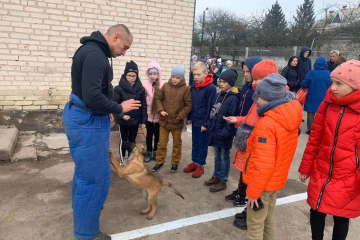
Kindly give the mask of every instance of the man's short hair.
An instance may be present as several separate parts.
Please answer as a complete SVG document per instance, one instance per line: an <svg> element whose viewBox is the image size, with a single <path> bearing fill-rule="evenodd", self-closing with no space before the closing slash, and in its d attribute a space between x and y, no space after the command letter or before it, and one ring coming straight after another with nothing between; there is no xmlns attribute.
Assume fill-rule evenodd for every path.
<svg viewBox="0 0 360 240"><path fill-rule="evenodd" d="M335 54L334 53L339 56L340 54L341 53L337 50L333 50L329 53L331 54Z"/></svg>
<svg viewBox="0 0 360 240"><path fill-rule="evenodd" d="M207 66L201 61L197 61L193 66L192 70L194 71L195 70L202 70L205 74L207 71Z"/></svg>
<svg viewBox="0 0 360 240"><path fill-rule="evenodd" d="M121 37L126 39L131 38L132 38L132 35L129 29L123 24L119 24L112 26L107 30L106 35L112 35L118 33L119 33Z"/></svg>

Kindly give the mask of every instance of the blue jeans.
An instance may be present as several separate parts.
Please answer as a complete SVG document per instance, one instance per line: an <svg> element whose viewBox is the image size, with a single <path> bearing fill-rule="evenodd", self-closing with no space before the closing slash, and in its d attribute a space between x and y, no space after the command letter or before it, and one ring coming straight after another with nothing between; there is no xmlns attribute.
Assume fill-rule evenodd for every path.
<svg viewBox="0 0 360 240"><path fill-rule="evenodd" d="M198 165L203 166L206 164L207 153L208 151L207 132L201 132L201 127L197 127L193 125L192 126L192 161Z"/></svg>
<svg viewBox="0 0 360 240"><path fill-rule="evenodd" d="M225 182L225 184L228 180L228 177L230 169L230 149L222 148L218 147L214 147L214 155L215 167L213 177L217 177L221 179L221 181Z"/></svg>
<svg viewBox="0 0 360 240"><path fill-rule="evenodd" d="M75 164L75 171L73 176L72 191L72 201L74 228L74 234L77 239L89 239L95 236L99 231L99 226L100 212L107 196L110 184L110 167L109 150L110 122L109 115L96 116L89 111L73 106L70 107L68 102L64 108L63 115L65 132L69 142L70 152ZM76 95L71 94L70 98L74 103L86 108L86 105Z"/></svg>

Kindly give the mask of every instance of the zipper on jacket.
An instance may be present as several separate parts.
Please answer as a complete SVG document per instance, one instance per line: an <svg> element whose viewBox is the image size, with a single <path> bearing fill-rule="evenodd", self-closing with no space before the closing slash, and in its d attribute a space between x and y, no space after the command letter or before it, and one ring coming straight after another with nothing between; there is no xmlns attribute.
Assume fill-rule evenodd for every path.
<svg viewBox="0 0 360 240"><path fill-rule="evenodd" d="M356 176L358 174L359 170L359 160L357 152L357 145L355 145L355 152L356 166Z"/></svg>
<svg viewBox="0 0 360 240"><path fill-rule="evenodd" d="M251 153L250 153L246 161L245 169L244 170L245 175L247 170L248 165L251 155Z"/></svg>
<svg viewBox="0 0 360 240"><path fill-rule="evenodd" d="M326 185L329 183L332 177L333 168L334 162L333 163L334 152L336 148L337 140L338 136L338 132L342 118L344 114L345 107L342 107L342 110L340 111L340 115L338 120L335 132L335 136L333 146L331 152L330 159L330 163L329 176L328 178L323 185L318 199L316 209L314 210L318 211Z"/></svg>

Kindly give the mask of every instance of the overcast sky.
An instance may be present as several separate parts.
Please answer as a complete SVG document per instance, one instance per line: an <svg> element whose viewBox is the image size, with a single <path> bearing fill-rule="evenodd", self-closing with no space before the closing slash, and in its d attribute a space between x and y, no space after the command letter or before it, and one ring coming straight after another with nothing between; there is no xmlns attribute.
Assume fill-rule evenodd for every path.
<svg viewBox="0 0 360 240"><path fill-rule="evenodd" d="M196 0L196 17L200 14L202 14L206 7L213 8L220 8L236 13L240 14L244 16L248 16L254 13L261 13L265 9L270 9L272 5L277 1L275 0L219 0ZM325 10L322 9L335 4L338 4L338 8L343 5L347 5L347 1L339 0L315 0L314 9L317 16L316 19L325 15ZM303 0L277 0L282 8L287 20L289 20L296 12L297 7L305 1Z"/></svg>

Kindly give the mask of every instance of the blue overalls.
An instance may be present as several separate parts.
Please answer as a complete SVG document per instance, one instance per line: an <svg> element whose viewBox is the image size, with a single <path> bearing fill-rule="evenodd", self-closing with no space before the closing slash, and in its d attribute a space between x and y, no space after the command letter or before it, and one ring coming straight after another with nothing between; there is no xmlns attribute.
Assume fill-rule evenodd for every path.
<svg viewBox="0 0 360 240"><path fill-rule="evenodd" d="M75 95L71 93L70 98L70 103L66 103L63 113L65 132L69 142L70 152L75 164L75 171L73 176L72 193L72 202L74 226L74 234L77 239L88 239L94 237L99 231L99 221L101 209L107 196L110 184L110 168L109 149L110 123L109 114L105 113L97 112L86 109L85 103Z"/></svg>

